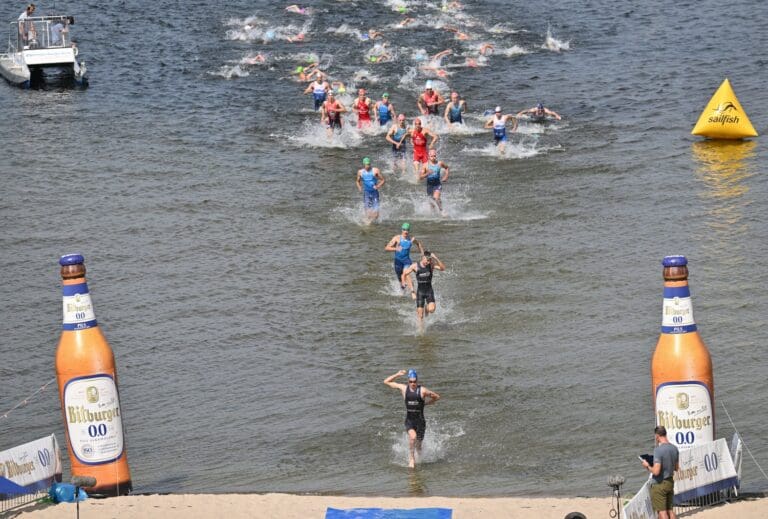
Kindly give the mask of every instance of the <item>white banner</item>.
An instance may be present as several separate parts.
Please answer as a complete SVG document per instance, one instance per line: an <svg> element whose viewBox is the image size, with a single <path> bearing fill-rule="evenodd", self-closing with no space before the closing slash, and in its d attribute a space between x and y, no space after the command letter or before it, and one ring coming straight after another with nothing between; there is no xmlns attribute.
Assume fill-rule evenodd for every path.
<svg viewBox="0 0 768 519"><path fill-rule="evenodd" d="M721 438L715 441L703 443L692 447L679 453L680 470L674 474L674 503L678 505L723 489L739 486L739 479L725 439ZM624 517L628 519L655 519L656 515L653 511L649 492L651 480L650 478L624 508Z"/></svg>
<svg viewBox="0 0 768 519"><path fill-rule="evenodd" d="M717 491L738 485L738 477L725 439L721 438L713 442L703 443L681 451L679 460L680 470L675 473L675 503L682 503Z"/></svg>
<svg viewBox="0 0 768 519"><path fill-rule="evenodd" d="M52 435L0 452L0 476L26 488L30 493L49 488L56 478L61 479L62 472L59 446L53 433Z"/></svg>
<svg viewBox="0 0 768 519"><path fill-rule="evenodd" d="M649 490L650 488L650 480L647 480L643 485L640 490L627 504L623 510L623 517L626 519L656 519L656 515L652 508Z"/></svg>

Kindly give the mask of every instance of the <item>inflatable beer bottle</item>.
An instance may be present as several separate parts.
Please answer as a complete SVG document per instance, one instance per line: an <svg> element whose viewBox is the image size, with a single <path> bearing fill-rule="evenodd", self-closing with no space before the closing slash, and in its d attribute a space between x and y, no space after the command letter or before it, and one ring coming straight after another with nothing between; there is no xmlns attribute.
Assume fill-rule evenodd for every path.
<svg viewBox="0 0 768 519"><path fill-rule="evenodd" d="M114 355L97 324L85 277L84 257L77 253L60 257L63 297L63 328L56 354L56 370L72 475L96 478L96 485L86 489L89 494L108 496L127 494L131 490L132 485L125 447Z"/></svg>
<svg viewBox="0 0 768 519"><path fill-rule="evenodd" d="M662 262L664 279L663 312L661 333L651 360L651 372L656 424L666 427L669 441L682 449L714 440L714 386L710 353L700 337L693 315L688 279L687 258L679 256L666 256Z"/></svg>

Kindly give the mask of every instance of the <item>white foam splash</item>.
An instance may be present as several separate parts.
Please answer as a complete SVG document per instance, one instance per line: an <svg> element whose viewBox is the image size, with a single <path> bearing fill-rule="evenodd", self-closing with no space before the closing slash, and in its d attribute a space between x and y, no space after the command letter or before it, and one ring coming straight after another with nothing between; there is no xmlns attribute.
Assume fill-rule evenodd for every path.
<svg viewBox="0 0 768 519"><path fill-rule="evenodd" d="M518 143L512 141L508 141L505 146L504 152L502 154L496 144L490 143L482 148L463 148L462 152L468 154L485 156L497 158L501 160L510 159L517 159L528 158L541 154L535 142L531 143L526 143L522 141Z"/></svg>
<svg viewBox="0 0 768 519"><path fill-rule="evenodd" d="M324 125L320 125L320 116L318 114L316 121L306 121L296 132L284 138L301 145L305 145L316 148L352 148L360 145L362 141L362 137L358 131L350 124L349 120L343 120L343 125L341 131L335 130L329 135Z"/></svg>
<svg viewBox="0 0 768 519"><path fill-rule="evenodd" d="M417 464L438 462L447 456L451 441L465 434L462 425L457 423L450 423L442 424L440 419L427 415L427 427L420 455L416 459ZM405 431L391 434L392 444L391 448L393 457L392 462L398 466L408 467L409 447L408 435Z"/></svg>
<svg viewBox="0 0 768 519"><path fill-rule="evenodd" d="M563 41L556 39L553 35L550 27L548 27L545 40L541 48L555 52L559 52L562 50L570 50L570 41Z"/></svg>
<svg viewBox="0 0 768 519"><path fill-rule="evenodd" d="M244 70L238 65L222 65L218 70L213 72L209 71L208 74L214 76L221 77L228 80L233 78L246 77L250 75L248 71Z"/></svg>

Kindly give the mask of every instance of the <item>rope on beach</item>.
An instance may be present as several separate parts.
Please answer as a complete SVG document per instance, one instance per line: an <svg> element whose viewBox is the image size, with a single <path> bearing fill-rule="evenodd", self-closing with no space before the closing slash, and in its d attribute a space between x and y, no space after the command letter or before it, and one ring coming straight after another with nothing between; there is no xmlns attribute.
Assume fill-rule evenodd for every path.
<svg viewBox="0 0 768 519"><path fill-rule="evenodd" d="M48 386L56 380L55 376L45 384L39 388L32 394L18 403L6 412L4 414L0 415L0 419L7 418L9 414L18 408L27 405L31 399L32 399L38 394L45 390Z"/></svg>
<svg viewBox="0 0 768 519"><path fill-rule="evenodd" d="M768 480L768 476L757 461L751 452L743 437L736 427L730 415L725 406L724 401L720 398L720 402L728 418L730 423L735 431L741 439L741 441L744 446L749 454L751 458L758 468L764 477Z"/></svg>

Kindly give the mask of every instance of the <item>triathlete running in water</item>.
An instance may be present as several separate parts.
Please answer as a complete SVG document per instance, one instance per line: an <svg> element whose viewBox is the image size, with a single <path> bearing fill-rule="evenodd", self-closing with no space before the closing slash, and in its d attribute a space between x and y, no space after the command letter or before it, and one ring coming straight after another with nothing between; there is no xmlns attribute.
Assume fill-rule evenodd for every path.
<svg viewBox="0 0 768 519"><path fill-rule="evenodd" d="M326 126L329 138L332 137L333 130L335 129L342 130L342 123L341 114L347 110L338 100L336 100L334 92L332 90L327 93L327 100L323 103L321 113L321 120Z"/></svg>
<svg viewBox="0 0 768 519"><path fill-rule="evenodd" d="M414 469L416 461L416 455L421 455L421 450L426 428L426 421L424 415L424 406L434 404L440 399L440 395L418 384L418 373L413 369L406 371L402 370L386 378L384 384L400 391L404 399L406 410L405 426L409 439L409 455L408 466ZM408 385L394 382L395 378L408 374Z"/></svg>
<svg viewBox="0 0 768 519"><path fill-rule="evenodd" d="M371 124L370 110L371 108L371 99L367 97L365 89L362 88L358 90L358 96L353 103L354 103L354 109L358 116L357 125L358 129L372 125Z"/></svg>
<svg viewBox="0 0 768 519"><path fill-rule="evenodd" d="M421 169L421 165L428 161L427 142L427 138L430 137L431 141L428 148L433 148L439 136L426 128L422 128L421 119L417 118L414 121L414 126L408 130L408 135L410 136L413 147L413 163L414 173L418 176Z"/></svg>
<svg viewBox="0 0 768 519"><path fill-rule="evenodd" d="M451 92L451 101L446 106L444 114L444 118L447 124L451 126L454 124L463 124L463 120L462 115L467 109L465 100L460 100L458 92Z"/></svg>
<svg viewBox="0 0 768 519"><path fill-rule="evenodd" d="M420 241L410 236L410 225L407 221L401 225L401 233L395 236L389 241L385 247L385 251L389 251L394 252L394 269L397 280L400 285L402 290L405 290L405 283L402 276L404 268L413 264L409 254L414 243L422 254L424 250Z"/></svg>
<svg viewBox="0 0 768 519"><path fill-rule="evenodd" d="M527 115L529 121L538 123L545 122L549 118L553 118L557 120L561 120L561 116L555 112L545 107L540 101L535 107L518 112L517 117Z"/></svg>
<svg viewBox="0 0 768 519"><path fill-rule="evenodd" d="M317 78L307 86L303 94L312 94L314 101L314 110L319 111L326 99L327 93L331 89L329 83L322 78Z"/></svg>
<svg viewBox="0 0 768 519"><path fill-rule="evenodd" d="M412 264L403 270L403 279L411 291L412 298L416 300L417 308L417 317L420 323L427 314L434 313L436 307L435 297L432 285L432 277L435 269L445 271L445 264L435 255L429 251L425 250L419 262ZM415 274L417 281L417 288L414 292L411 274Z"/></svg>
<svg viewBox="0 0 768 519"><path fill-rule="evenodd" d="M422 115L439 115L440 105L446 102L439 92L435 91L433 87L432 81L427 81L425 85L425 91L419 95L417 102L417 107Z"/></svg>
<svg viewBox="0 0 768 519"><path fill-rule="evenodd" d="M406 125L406 118L404 114L399 114L397 117L397 122L391 126L385 137L388 142L392 144L392 153L395 160L395 165L404 170L406 169L406 162L405 158L406 152L406 145L405 140L408 133L408 129Z"/></svg>
<svg viewBox="0 0 768 519"><path fill-rule="evenodd" d="M371 166L371 159L367 157L362 158L363 168L357 171L356 184L358 189L363 195L363 206L369 222L377 220L379 216L379 198L380 188L384 185L385 180L379 169Z"/></svg>
<svg viewBox="0 0 768 519"><path fill-rule="evenodd" d="M442 213L443 209L441 199L442 183L448 179L449 175L449 166L442 161L438 161L437 157L437 153L435 149L430 149L428 162L422 168L419 178L426 179L427 196L434 200L438 210Z"/></svg>
<svg viewBox="0 0 768 519"><path fill-rule="evenodd" d="M376 102L374 106L374 112L379 120L380 126L385 126L396 117L395 109L393 105L389 100L389 94L385 92L382 95L382 99Z"/></svg>
<svg viewBox="0 0 768 519"><path fill-rule="evenodd" d="M517 127L517 121L513 114L502 114L502 110L500 106L496 106L494 115L485 124L485 128L492 128L493 132L494 142L497 146L501 154L504 153L506 142L508 141L506 127L506 122L511 118L513 125L512 132L516 131Z"/></svg>

